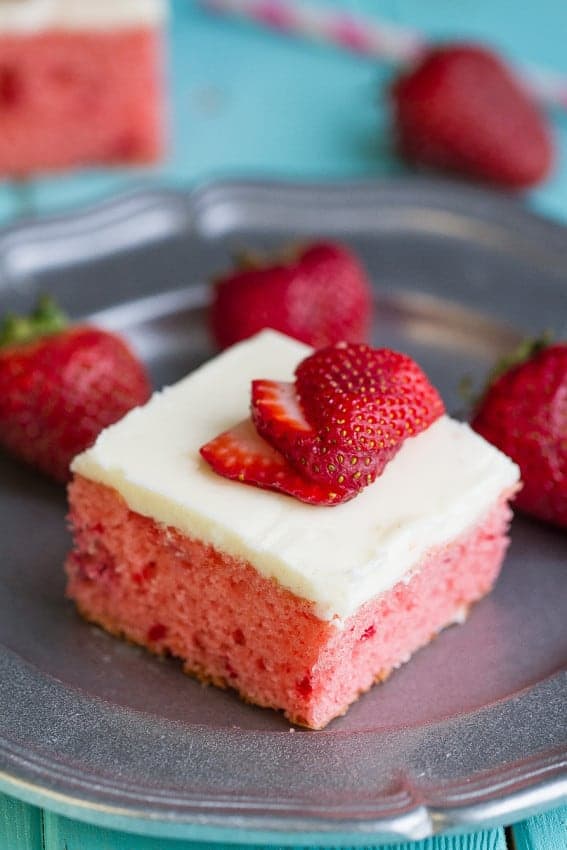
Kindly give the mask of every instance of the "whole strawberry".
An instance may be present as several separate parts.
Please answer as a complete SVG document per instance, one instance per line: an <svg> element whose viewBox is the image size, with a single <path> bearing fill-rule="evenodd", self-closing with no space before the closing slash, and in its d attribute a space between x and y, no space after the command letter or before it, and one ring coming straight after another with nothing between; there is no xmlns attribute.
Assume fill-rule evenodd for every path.
<svg viewBox="0 0 567 850"><path fill-rule="evenodd" d="M508 455L520 466L524 486L516 498L516 504L523 510L535 516L567 528L567 342L547 346L535 345L523 361L506 369L489 387L477 408L472 424L474 429Z"/></svg>
<svg viewBox="0 0 567 850"><path fill-rule="evenodd" d="M210 313L211 330L218 345L225 348L268 327L286 334L315 347L319 347L345 339L349 341L364 341L369 333L372 299L370 286L363 269L354 255L344 246L327 242L320 242L304 247L292 257L274 262L247 264L224 275L216 281Z"/></svg>
<svg viewBox="0 0 567 850"><path fill-rule="evenodd" d="M495 53L474 44L455 44L429 50L414 67L403 73L395 82L391 92L394 128L398 150L403 157L414 163L461 174L504 187L521 188L536 184L546 176L550 169L553 157L552 142L546 121L514 75Z"/></svg>
<svg viewBox="0 0 567 850"><path fill-rule="evenodd" d="M8 317L0 334L0 446L13 455L59 481L68 479L70 463L74 456L91 445L103 428L115 422L134 406L144 403L150 395L150 385L143 366L120 338L103 330L85 325L67 326L66 319L49 299L43 299L29 318Z"/></svg>

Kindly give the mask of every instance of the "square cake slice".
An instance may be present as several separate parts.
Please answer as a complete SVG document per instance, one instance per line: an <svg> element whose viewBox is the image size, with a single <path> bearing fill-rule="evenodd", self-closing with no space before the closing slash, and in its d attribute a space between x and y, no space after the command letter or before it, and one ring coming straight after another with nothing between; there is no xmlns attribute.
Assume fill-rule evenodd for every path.
<svg viewBox="0 0 567 850"><path fill-rule="evenodd" d="M24 177L34 173L97 164L133 164L154 162L162 152L163 114L162 26L166 11L165 0L24 0L0 0L0 175Z"/></svg>
<svg viewBox="0 0 567 850"><path fill-rule="evenodd" d="M313 506L278 493L258 489L217 476L200 457L199 447L249 415L250 382L257 376L289 381L297 365L311 350L273 331L266 331L222 354L104 431L92 448L75 459L69 492L74 548L67 561L68 592L85 618L156 653L169 653L181 659L187 672L218 685L232 687L251 703L283 710L292 722L319 729L345 710L363 692L388 675L448 624L463 620L470 606L492 589L505 554L510 511L507 502L519 484L518 467L466 426L444 415L416 437L408 438L380 477L352 500L333 507Z"/></svg>

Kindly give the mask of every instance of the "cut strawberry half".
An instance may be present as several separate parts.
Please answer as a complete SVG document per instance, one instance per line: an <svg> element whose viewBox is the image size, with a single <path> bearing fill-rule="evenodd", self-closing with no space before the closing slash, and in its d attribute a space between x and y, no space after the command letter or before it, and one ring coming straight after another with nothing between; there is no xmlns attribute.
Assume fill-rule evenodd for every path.
<svg viewBox="0 0 567 850"><path fill-rule="evenodd" d="M304 476L329 486L359 490L373 482L397 452L406 438L415 435L427 427L445 411L439 395L417 364L408 356L386 349L375 349L363 344L340 343L316 352L302 362L296 371L296 384L270 381L254 381L252 388L252 416L258 432Z"/></svg>
<svg viewBox="0 0 567 850"><path fill-rule="evenodd" d="M364 344L339 343L319 350L303 361L296 370L296 387L306 418L325 439L344 447L364 451L389 453L392 448L427 427L444 412L444 405L437 391L417 364L409 356L387 349L376 349Z"/></svg>
<svg viewBox="0 0 567 850"><path fill-rule="evenodd" d="M251 399L251 412L253 421L259 434L282 453L293 452L302 444L308 452L317 437L316 433L304 415L294 384L268 380L253 380L252 384Z"/></svg>
<svg viewBox="0 0 567 850"><path fill-rule="evenodd" d="M328 435L328 440L315 431L305 417L294 385L290 383L264 380L252 381L252 418L258 432L270 445L283 455L290 465L296 469L301 475L328 487L358 491L373 481L378 473L381 461L363 448L359 451L343 441L334 439Z"/></svg>
<svg viewBox="0 0 567 850"><path fill-rule="evenodd" d="M405 439L425 429L445 411L442 401L417 364L408 357L386 349L372 349L368 345L340 343L316 352L301 363L296 372L296 384L267 380L253 380L251 412L256 434L250 422L223 434L201 449L202 455L219 474L250 484L287 493L308 502L329 505L345 501L374 481L401 447Z"/></svg>
<svg viewBox="0 0 567 850"><path fill-rule="evenodd" d="M288 463L284 457L264 440L256 431L251 420L245 420L233 428L224 432L205 445L200 450L201 455L216 473L226 478L270 490L287 494L307 503L315 505L334 505L347 501L357 495L355 490L332 488L304 478Z"/></svg>

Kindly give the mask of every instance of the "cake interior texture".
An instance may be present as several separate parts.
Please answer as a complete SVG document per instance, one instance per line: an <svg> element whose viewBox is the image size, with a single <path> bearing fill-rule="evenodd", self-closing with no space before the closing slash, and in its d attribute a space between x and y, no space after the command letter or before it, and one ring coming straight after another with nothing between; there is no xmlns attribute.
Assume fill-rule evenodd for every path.
<svg viewBox="0 0 567 850"><path fill-rule="evenodd" d="M47 171L93 163L142 163L156 161L163 149L162 68L162 39L158 28L137 26L112 30L43 31L27 33L0 33L0 114L2 122L0 137L0 173L23 176L36 171Z"/></svg>
<svg viewBox="0 0 567 850"><path fill-rule="evenodd" d="M251 565L129 509L123 498L111 488L77 475L70 487L71 518L76 545L67 562L68 593L87 619L158 654L170 654L182 660L185 671L219 686L234 688L247 702L283 710L288 720L317 730L345 711L358 696L386 677L448 624L463 620L469 607L491 590L498 574L508 541L506 534L510 513L504 493L476 525L441 547L432 548L412 571L390 589L362 605L358 611L340 623L318 618L312 602L298 597L272 579L264 577Z"/></svg>

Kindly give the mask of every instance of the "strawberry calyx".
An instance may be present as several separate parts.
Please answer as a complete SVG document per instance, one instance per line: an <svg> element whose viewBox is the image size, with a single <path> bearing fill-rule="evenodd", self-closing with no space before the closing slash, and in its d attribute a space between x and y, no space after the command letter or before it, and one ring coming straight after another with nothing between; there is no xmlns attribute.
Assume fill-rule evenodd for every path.
<svg viewBox="0 0 567 850"><path fill-rule="evenodd" d="M549 347L555 338L551 330L544 330L539 337L525 337L512 351L498 359L488 373L483 385L479 391L471 374L462 374L457 386L457 393L463 404L463 415L467 416L470 411L476 409L482 402L493 385L510 370L527 362Z"/></svg>
<svg viewBox="0 0 567 850"><path fill-rule="evenodd" d="M540 336L535 338L527 337L521 341L517 347L510 353L502 357L496 362L489 374L486 389L512 368L521 365L534 357L550 345L553 340L553 333L549 330L544 330Z"/></svg>
<svg viewBox="0 0 567 850"><path fill-rule="evenodd" d="M55 334L65 329L69 323L68 317L57 305L51 296L44 295L39 298L35 307L27 316L23 316L15 314L7 314L0 325L0 348L4 348L17 345L24 345L36 341L41 338Z"/></svg>
<svg viewBox="0 0 567 850"><path fill-rule="evenodd" d="M459 391L461 397L470 410L475 410L482 404L489 391L507 372L528 362L552 344L554 335L551 330L544 330L539 337L525 337L512 351L498 359L490 371L481 390L477 393L473 391L472 380L469 376L465 376L460 382Z"/></svg>
<svg viewBox="0 0 567 850"><path fill-rule="evenodd" d="M240 271L258 270L281 265L288 265L296 262L300 257L305 248L305 244L300 242L295 242L282 247L276 251L263 251L242 247L234 251L232 255L234 266Z"/></svg>

